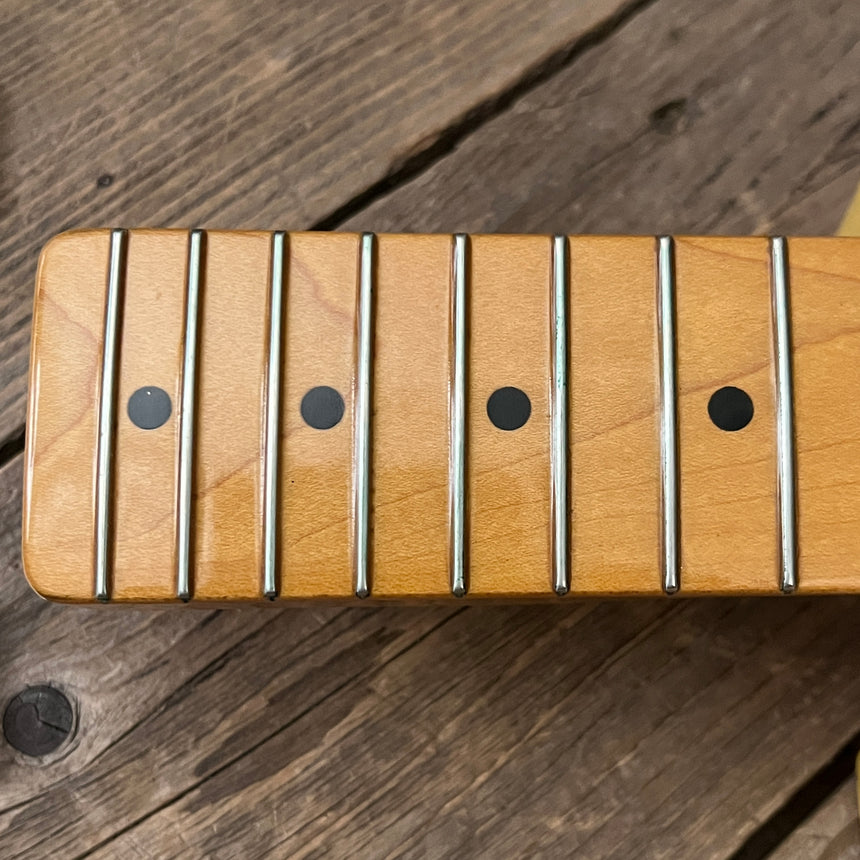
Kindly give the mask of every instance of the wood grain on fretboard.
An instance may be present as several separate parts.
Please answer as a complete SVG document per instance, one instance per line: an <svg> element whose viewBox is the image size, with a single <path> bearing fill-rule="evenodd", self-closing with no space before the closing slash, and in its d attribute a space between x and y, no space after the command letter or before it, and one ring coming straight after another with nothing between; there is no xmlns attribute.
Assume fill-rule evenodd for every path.
<svg viewBox="0 0 860 860"><path fill-rule="evenodd" d="M780 539L773 287L770 244L765 238L677 238L674 244L680 566L680 594L779 593ZM662 594L661 414L656 241L653 237L574 237L567 238L568 569L571 595ZM468 239L465 481L468 597L557 598L553 591L552 459L553 237L481 235ZM374 240L368 571L372 599L451 599L451 468L454 236L380 235ZM277 600L354 599L356 498L354 485L360 235L296 233L285 236L277 486ZM263 600L266 424L273 234L211 231L203 235L193 432L190 590L193 603ZM24 517L24 562L32 586L44 596L75 603L95 601L98 433L111 231L65 233L47 245L39 265L33 326ZM132 230L125 233L117 343L115 417L110 444L108 598L117 602L177 601L180 419L190 238L186 231ZM860 438L855 413L860 397L860 239L790 239L788 245L793 380L798 591L860 591ZM752 422L736 432L719 429L708 415L711 396L726 385L743 389L755 404ZM165 390L173 407L168 421L153 430L134 426L126 408L133 393L149 385ZM498 429L488 417L488 398L508 385L527 393L532 413L517 430ZM312 428L301 416L302 398L317 386L329 386L343 398L343 416L329 429Z"/></svg>

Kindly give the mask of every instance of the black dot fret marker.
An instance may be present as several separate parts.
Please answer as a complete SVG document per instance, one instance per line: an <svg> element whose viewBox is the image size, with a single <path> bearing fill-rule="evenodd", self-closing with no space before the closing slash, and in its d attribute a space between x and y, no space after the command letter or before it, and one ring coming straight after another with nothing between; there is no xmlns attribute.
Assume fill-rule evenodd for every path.
<svg viewBox="0 0 860 860"><path fill-rule="evenodd" d="M708 413L712 421L719 429L731 432L741 430L751 422L754 414L754 407L753 402L749 395L743 390L733 386L726 386L715 391L708 402Z"/></svg>
<svg viewBox="0 0 860 860"><path fill-rule="evenodd" d="M344 414L345 409L344 402L340 394L334 389L328 386L318 386L309 390L304 396L301 403L300 410L303 420L312 428L322 430L330 429L340 422Z"/></svg>
<svg viewBox="0 0 860 860"><path fill-rule="evenodd" d="M521 390L515 387L508 386L495 390L487 401L487 414L493 425L502 430L511 431L519 429L528 421L531 413L531 405L528 396Z"/></svg>
<svg viewBox="0 0 860 860"><path fill-rule="evenodd" d="M136 390L129 399L127 407L128 416L134 425L145 430L150 430L159 428L169 419L172 409L170 397L163 389L152 386L148 386Z"/></svg>

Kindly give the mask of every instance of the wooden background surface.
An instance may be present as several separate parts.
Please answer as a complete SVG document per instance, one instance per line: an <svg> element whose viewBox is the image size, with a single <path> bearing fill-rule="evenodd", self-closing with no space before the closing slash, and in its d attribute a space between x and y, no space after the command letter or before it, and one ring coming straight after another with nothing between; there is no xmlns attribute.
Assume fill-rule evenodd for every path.
<svg viewBox="0 0 860 860"><path fill-rule="evenodd" d="M469 231L832 233L860 177L860 23L855 0L627 0L470 0L355 4L342 0L285 3L191 0L109 5L90 0L40 4L0 0L0 634L0 705L30 684L52 683L76 704L77 730L72 741L43 761L27 758L0 740L0 856L11 857L528 856L751 858L858 857L860 841L850 779L860 735L860 600L847 598L584 602L538 607L116 612L48 606L28 591L19 566L19 527L25 385L32 280L38 248L65 227L127 225Z"/></svg>

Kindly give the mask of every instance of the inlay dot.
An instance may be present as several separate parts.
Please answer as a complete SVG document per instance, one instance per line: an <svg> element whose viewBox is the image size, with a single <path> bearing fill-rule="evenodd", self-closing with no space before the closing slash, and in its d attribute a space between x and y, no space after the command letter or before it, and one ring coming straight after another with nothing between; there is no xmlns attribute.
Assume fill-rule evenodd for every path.
<svg viewBox="0 0 860 860"><path fill-rule="evenodd" d="M344 414L345 408L343 398L336 390L328 386L318 386L309 390L303 397L300 408L302 418L312 428L322 430L331 429L340 422Z"/></svg>
<svg viewBox="0 0 860 860"><path fill-rule="evenodd" d="M521 428L529 419L531 412L531 406L529 398L521 389L511 386L507 386L494 391L487 402L487 414L493 425L502 430L511 431Z"/></svg>
<svg viewBox="0 0 860 860"><path fill-rule="evenodd" d="M719 429L731 432L740 430L747 426L752 420L754 413L753 401L747 393L741 389L733 386L726 386L715 391L710 398L708 405L708 413L712 421Z"/></svg>
<svg viewBox="0 0 860 860"><path fill-rule="evenodd" d="M170 397L163 389L153 386L148 386L137 389L128 400L127 410L129 418L137 427L147 430L156 429L164 424L170 416L172 408Z"/></svg>

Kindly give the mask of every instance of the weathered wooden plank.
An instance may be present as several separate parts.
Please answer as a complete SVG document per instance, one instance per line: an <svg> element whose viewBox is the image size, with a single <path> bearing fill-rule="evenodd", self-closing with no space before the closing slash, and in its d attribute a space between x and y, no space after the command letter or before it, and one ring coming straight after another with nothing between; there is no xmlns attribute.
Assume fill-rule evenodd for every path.
<svg viewBox="0 0 860 860"><path fill-rule="evenodd" d="M824 804L769 856L769 860L795 860L800 857L806 860L856 860L860 855L860 820L858 816L858 799L856 778L852 776Z"/></svg>
<svg viewBox="0 0 860 860"><path fill-rule="evenodd" d="M855 109L860 95L860 21L855 3L838 0L823 5L801 1L701 4L672 0L654 5L543 86L523 96L509 110L474 133L452 154L345 223L351 229L435 231L456 230L639 233L833 233L860 177L860 126Z"/></svg>
<svg viewBox="0 0 860 860"><path fill-rule="evenodd" d="M36 252L52 234L72 226L140 226L307 227L398 169L411 156L434 144L446 129L547 63L554 63L581 38L642 0L549 0L538 5L524 0L351 4L336 0L274 4L259 0L238 4L226 0L107 5L89 0L47 5L0 2L0 215L3 219L0 254L0 445L23 424L27 339Z"/></svg>
<svg viewBox="0 0 860 860"><path fill-rule="evenodd" d="M103 856L144 856L149 845L170 856L190 844L192 856L218 856L219 848L250 857L320 855L490 856L537 855L631 856L647 845L645 856L724 857L759 817L771 812L786 786L808 773L810 753L836 740L860 693L856 660L848 656L855 633L843 620L858 608L849 598L822 605L802 599L788 601L625 602L539 608L468 608L391 661L380 660L382 645L368 642L353 658L358 677L345 682L326 705L298 715L284 703L308 696L320 677L285 683L277 677L242 702L243 726L214 727L214 738L201 731L202 714L238 680L264 665L266 645L229 663L190 699L148 726L148 750L130 741L66 788L79 803L126 806L129 782L143 773L170 773L177 800L106 846ZM201 749L179 753L164 750L176 725L187 725ZM57 812L48 795L27 811L41 818ZM261 745L243 757L238 749L254 739ZM836 680L819 670L841 663ZM794 748L806 750L805 762L789 754ZM830 705L823 715L816 703L825 696ZM841 631L828 636L818 626Z"/></svg>

